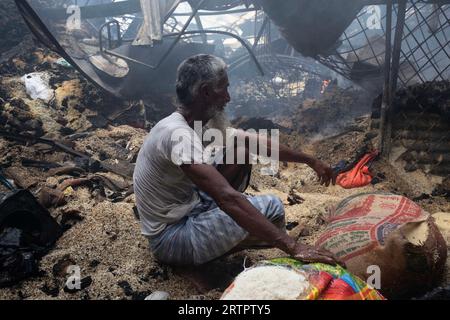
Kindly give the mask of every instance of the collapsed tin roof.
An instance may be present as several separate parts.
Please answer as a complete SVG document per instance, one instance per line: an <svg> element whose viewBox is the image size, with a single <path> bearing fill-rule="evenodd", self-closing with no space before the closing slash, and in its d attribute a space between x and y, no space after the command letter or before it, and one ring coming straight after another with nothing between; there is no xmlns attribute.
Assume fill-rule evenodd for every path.
<svg viewBox="0 0 450 320"><path fill-rule="evenodd" d="M248 51L226 57L232 66L240 66L248 60L252 60L262 74L270 65L270 59L264 63L265 56L278 54L276 46L286 41L293 47L280 57L287 65L300 66L311 72L321 72L317 70L309 70L307 56L311 57L350 80L371 89L381 89L386 47L387 12L386 1L324 1L287 0L281 3L267 0L257 1L247 1L191 0L186 3L178 0L141 1L137 0L118 1L110 0L57 0L53 1L27 0L16 0L17 4L28 24L41 41L65 57L93 81L110 92L123 97L140 96L159 90L173 81L163 75L169 75L182 59L199 52L213 52L224 55L223 49L227 39L233 39ZM450 55L448 43L449 26L448 22L450 13L447 1L415 1L408 1L405 14L404 29L400 60L400 80L403 85L448 78L450 72L446 62ZM236 33L232 26L227 29L220 26L203 26L205 19L214 17L218 20L241 13L247 13L247 17L255 17L241 20L235 18L234 24L240 24L246 32ZM398 7L394 6L391 28L395 32ZM263 35L272 30L273 36L269 41L262 42ZM276 34L267 17L279 27L281 36ZM154 70L165 70L164 74L155 74Z"/></svg>

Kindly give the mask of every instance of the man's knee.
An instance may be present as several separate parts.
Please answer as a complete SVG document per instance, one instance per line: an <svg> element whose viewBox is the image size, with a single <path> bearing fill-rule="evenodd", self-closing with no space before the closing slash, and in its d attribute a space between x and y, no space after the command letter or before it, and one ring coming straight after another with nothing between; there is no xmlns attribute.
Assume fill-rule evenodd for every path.
<svg viewBox="0 0 450 320"><path fill-rule="evenodd" d="M266 195L268 203L267 204L267 216L271 221L280 220L285 218L285 212L283 203L281 199L277 196L269 194L270 195Z"/></svg>

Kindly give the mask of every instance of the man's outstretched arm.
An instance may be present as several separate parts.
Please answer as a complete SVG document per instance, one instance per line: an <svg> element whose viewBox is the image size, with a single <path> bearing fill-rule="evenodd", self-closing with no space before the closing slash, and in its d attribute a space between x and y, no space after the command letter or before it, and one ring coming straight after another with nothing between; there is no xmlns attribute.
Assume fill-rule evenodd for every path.
<svg viewBox="0 0 450 320"><path fill-rule="evenodd" d="M280 230L267 219L246 199L244 195L238 192L230 186L228 182L213 166L205 164L185 164L180 167L197 187L211 196L222 210L230 216L239 225L253 236L272 244L275 247L280 249L293 257L306 262L321 262L329 264L334 264L338 263L331 253L309 246L299 244L285 233Z"/></svg>
<svg viewBox="0 0 450 320"><path fill-rule="evenodd" d="M280 144L276 146L272 146L272 142L271 139L264 135L251 133L246 132L242 130L238 130L237 134L239 139L246 141L246 145L247 149L249 141L257 142L259 147L261 143L260 139L264 139L262 144L267 146L270 151L269 156L275 152L279 152L278 161L302 163L306 164L312 168L316 173L318 175L320 184L328 187L331 182L334 186L336 177L333 173L332 168L316 158L301 151L293 150L284 145Z"/></svg>

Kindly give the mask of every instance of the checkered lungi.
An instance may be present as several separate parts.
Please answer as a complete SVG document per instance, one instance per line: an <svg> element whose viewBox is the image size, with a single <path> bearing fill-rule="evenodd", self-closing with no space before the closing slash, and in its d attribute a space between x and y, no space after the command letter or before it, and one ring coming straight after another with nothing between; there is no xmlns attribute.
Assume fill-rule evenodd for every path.
<svg viewBox="0 0 450 320"><path fill-rule="evenodd" d="M191 212L179 221L166 227L164 231L155 237L149 239L150 245L154 256L161 262L173 265L199 265L208 262L224 255L248 238L249 234L242 228L227 214L220 209L212 198L202 191L198 191L201 201ZM281 229L285 229L284 210L282 202L278 197L271 195L263 195L259 196L246 196L253 206L261 212L268 220L272 222Z"/></svg>

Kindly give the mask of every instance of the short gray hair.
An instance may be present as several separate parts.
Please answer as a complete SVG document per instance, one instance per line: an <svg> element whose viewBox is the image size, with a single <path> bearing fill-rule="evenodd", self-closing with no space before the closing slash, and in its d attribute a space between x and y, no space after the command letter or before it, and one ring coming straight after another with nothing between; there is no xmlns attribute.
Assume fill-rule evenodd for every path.
<svg viewBox="0 0 450 320"><path fill-rule="evenodd" d="M180 102L184 107L192 103L197 95L201 84L210 83L214 86L216 86L220 80L226 73L227 65L221 58L207 54L200 54L191 57L182 62L178 68L177 73L176 91L179 103Z"/></svg>

